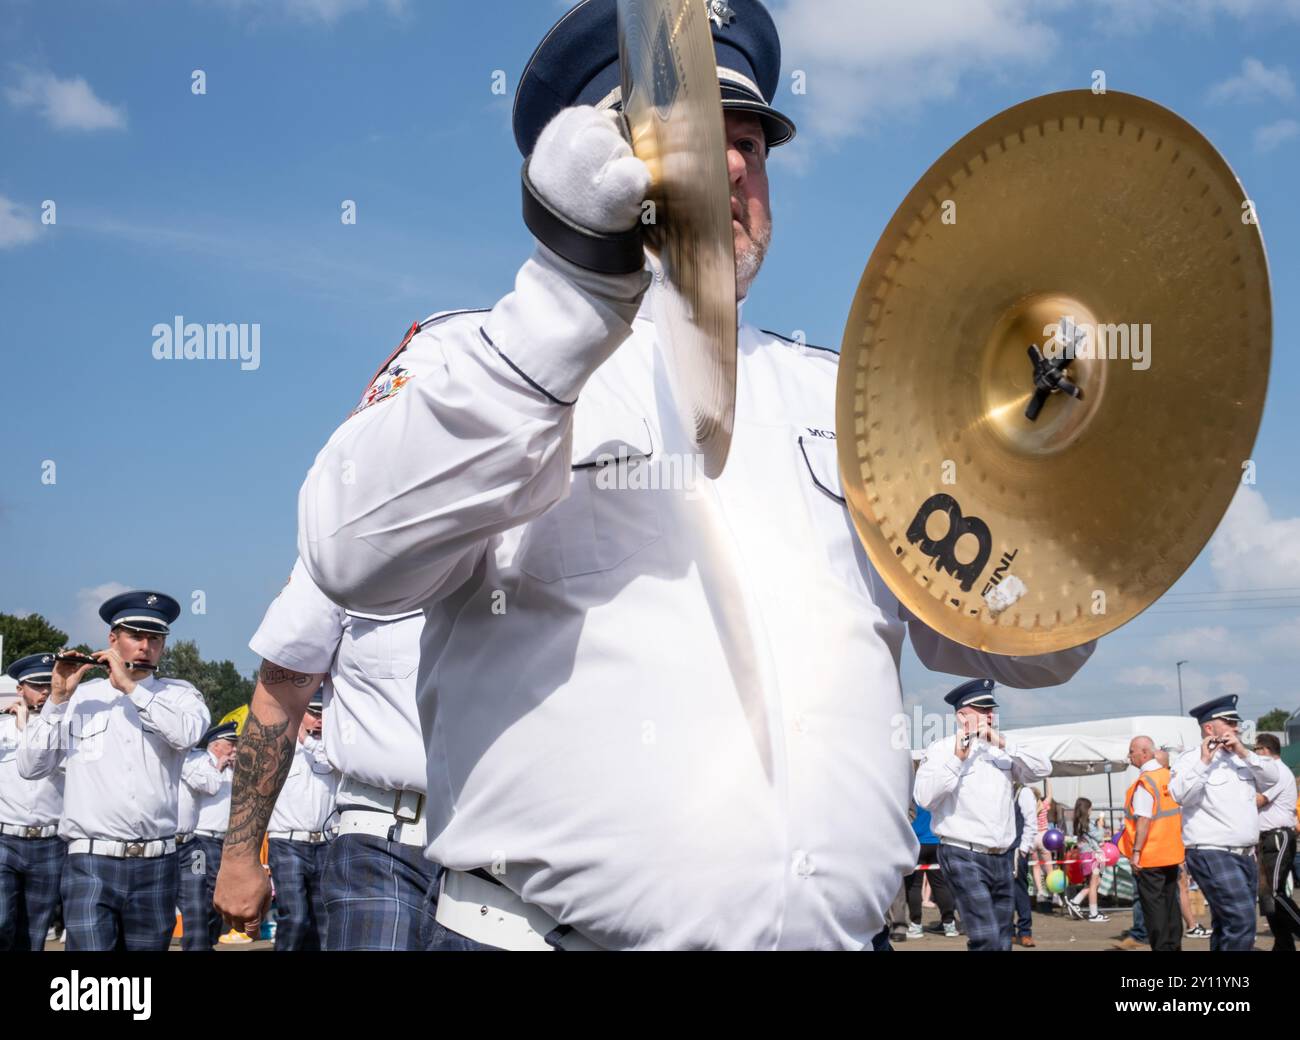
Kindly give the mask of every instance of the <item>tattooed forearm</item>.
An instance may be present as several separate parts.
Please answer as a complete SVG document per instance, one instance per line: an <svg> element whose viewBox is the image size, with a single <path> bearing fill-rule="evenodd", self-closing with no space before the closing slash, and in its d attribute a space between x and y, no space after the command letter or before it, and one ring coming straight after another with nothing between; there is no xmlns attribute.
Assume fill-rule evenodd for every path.
<svg viewBox="0 0 1300 1040"><path fill-rule="evenodd" d="M295 734L289 733L289 720L263 724L251 710L248 715L244 733L240 736L233 775L229 823L225 843L226 852L239 850L257 855L277 798L289 771L294 751Z"/></svg>
<svg viewBox="0 0 1300 1040"><path fill-rule="evenodd" d="M259 671L259 678L264 685L268 687L289 683L296 687L301 688L305 687L314 681L318 681L319 677L283 668L268 661L263 661Z"/></svg>

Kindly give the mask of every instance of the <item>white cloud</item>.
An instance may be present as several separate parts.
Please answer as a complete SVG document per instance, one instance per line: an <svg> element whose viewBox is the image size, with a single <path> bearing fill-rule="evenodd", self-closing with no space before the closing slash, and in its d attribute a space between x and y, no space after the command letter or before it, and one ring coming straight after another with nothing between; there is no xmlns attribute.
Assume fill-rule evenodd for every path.
<svg viewBox="0 0 1300 1040"><path fill-rule="evenodd" d="M1243 484L1238 490L1227 512L1210 542L1210 562L1218 586L1225 590L1300 587L1300 518L1274 518L1262 495L1252 487Z"/></svg>
<svg viewBox="0 0 1300 1040"><path fill-rule="evenodd" d="M1272 657L1286 657L1291 658L1300 657L1300 615L1268 628L1260 634L1260 647Z"/></svg>
<svg viewBox="0 0 1300 1040"><path fill-rule="evenodd" d="M100 606L111 597L130 590L132 586L116 582L108 582L97 586L79 589L76 595L77 600L73 616L67 627L71 644L85 643L96 648L105 646L108 627L98 614Z"/></svg>
<svg viewBox="0 0 1300 1040"><path fill-rule="evenodd" d="M16 203L4 196L0 196L0 249L16 247L35 241L39 233L39 226L36 220L18 208Z"/></svg>
<svg viewBox="0 0 1300 1040"><path fill-rule="evenodd" d="M786 0L772 10L780 30L786 75L802 70L806 75L806 94L791 105L787 85L783 85L777 104L787 103L799 120L804 147L813 142L834 142L884 120L910 113L932 101L954 95L962 79L973 74L998 75L1004 70L1045 61L1057 47L1057 35L1038 15L1060 5L1042 0L931 0L925 3L865 4L858 0Z"/></svg>
<svg viewBox="0 0 1300 1040"><path fill-rule="evenodd" d="M1241 638L1222 626L1202 626L1160 636L1151 645L1151 651L1155 657L1173 661L1194 656L1199 661L1237 661L1251 658Z"/></svg>
<svg viewBox="0 0 1300 1040"><path fill-rule="evenodd" d="M5 97L13 107L21 109L35 108L58 130L83 130L124 129L126 125L125 108L108 104L96 96L84 78L60 79L51 73L24 70L17 85L4 88Z"/></svg>
<svg viewBox="0 0 1300 1040"><path fill-rule="evenodd" d="M1293 119L1284 119L1259 128L1255 131L1254 140L1256 150L1262 153L1269 153L1283 143L1300 135L1300 123Z"/></svg>
<svg viewBox="0 0 1300 1040"><path fill-rule="evenodd" d="M1108 28L1123 31L1144 31L1161 18L1177 18L1207 27L1219 16L1232 17L1257 24L1268 19L1281 20L1300 19L1300 0L1147 0L1137 3L1132 0L1101 0L1098 21Z"/></svg>
<svg viewBox="0 0 1300 1040"><path fill-rule="evenodd" d="M1218 83L1210 89L1208 97L1211 102L1243 102L1272 98L1283 101L1289 101L1295 97L1295 85L1289 72L1283 64L1271 69L1255 58L1246 58L1243 62L1241 74Z"/></svg>
<svg viewBox="0 0 1300 1040"><path fill-rule="evenodd" d="M1182 669L1182 697L1184 708L1193 706L1214 696L1231 694L1244 695L1249 689L1249 681L1243 674L1232 672L1204 673L1188 665ZM1176 703L1179 691L1178 672L1172 660L1168 666L1159 668L1146 665L1129 667L1120 671L1117 677L1121 684L1137 687L1157 687L1170 697L1170 704Z"/></svg>
<svg viewBox="0 0 1300 1040"><path fill-rule="evenodd" d="M405 14L408 7L407 0L219 0L223 5L239 12L249 11L255 15L274 14L286 15L296 20L330 26L348 15L374 8L384 9L391 15L400 16Z"/></svg>

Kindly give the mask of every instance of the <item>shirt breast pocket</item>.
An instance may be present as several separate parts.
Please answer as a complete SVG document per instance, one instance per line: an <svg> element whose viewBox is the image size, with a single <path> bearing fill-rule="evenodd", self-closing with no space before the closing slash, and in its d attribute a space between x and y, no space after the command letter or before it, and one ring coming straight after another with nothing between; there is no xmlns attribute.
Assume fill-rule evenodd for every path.
<svg viewBox="0 0 1300 1040"><path fill-rule="evenodd" d="M519 569L544 583L614 571L659 541L661 534L658 485L648 468L653 465L654 447L649 425L643 417L601 415L599 419L586 424L580 411L575 420L569 495L529 524L520 544Z"/></svg>
<svg viewBox="0 0 1300 1040"><path fill-rule="evenodd" d="M797 435L795 440L796 462L806 473L804 496L816 532L836 576L854 592L870 597L870 590L863 576L867 566L865 554L858 541L847 506L841 483L836 440L813 435L805 430Z"/></svg>
<svg viewBox="0 0 1300 1040"><path fill-rule="evenodd" d="M418 667L419 659L418 639L400 638L397 630L405 620L381 619L349 613L347 637L352 643L352 657L361 673L372 679L408 678Z"/></svg>

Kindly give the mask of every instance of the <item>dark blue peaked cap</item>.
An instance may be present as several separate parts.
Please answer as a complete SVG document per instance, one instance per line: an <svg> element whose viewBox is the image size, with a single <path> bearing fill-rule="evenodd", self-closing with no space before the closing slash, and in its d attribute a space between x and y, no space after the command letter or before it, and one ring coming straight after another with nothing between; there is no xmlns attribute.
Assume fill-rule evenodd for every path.
<svg viewBox="0 0 1300 1040"><path fill-rule="evenodd" d="M231 721L217 723L209 728L195 745L196 748L205 748L217 739L238 740L238 725L236 721Z"/></svg>
<svg viewBox="0 0 1300 1040"><path fill-rule="evenodd" d="M1230 722L1241 722L1237 709L1238 695L1227 695L1204 703L1195 707L1189 711L1189 715L1195 719L1200 725L1217 718L1222 718Z"/></svg>
<svg viewBox="0 0 1300 1040"><path fill-rule="evenodd" d="M966 706L980 708L988 708L997 707L997 703L992 694L995 684L993 680L985 678L968 681L949 692L943 699L956 710Z"/></svg>
<svg viewBox="0 0 1300 1040"><path fill-rule="evenodd" d="M527 158L544 128L563 108L579 105L621 109L621 79L617 33L617 0L581 0L552 27L532 55L520 79L513 111L513 128L519 150ZM792 140L796 130L793 121L770 106L780 80L781 47L775 24L760 0L697 0L705 4L714 41L724 110L751 111L762 120L769 148Z"/></svg>
<svg viewBox="0 0 1300 1040"><path fill-rule="evenodd" d="M169 633L169 625L174 622L181 612L179 603L171 597L161 593L145 590L127 592L113 597L104 603L99 610L100 617L111 627L120 626L139 631L165 635Z"/></svg>
<svg viewBox="0 0 1300 1040"><path fill-rule="evenodd" d="M25 656L13 662L6 671L7 675L16 682L21 683L47 684L51 682L55 656L51 653L38 653Z"/></svg>

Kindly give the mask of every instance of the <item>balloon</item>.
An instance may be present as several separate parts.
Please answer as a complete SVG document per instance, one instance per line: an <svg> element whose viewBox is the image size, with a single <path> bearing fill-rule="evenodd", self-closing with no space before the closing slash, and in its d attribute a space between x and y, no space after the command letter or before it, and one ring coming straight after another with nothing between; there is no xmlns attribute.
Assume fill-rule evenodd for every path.
<svg viewBox="0 0 1300 1040"><path fill-rule="evenodd" d="M1045 882L1047 889L1054 893L1059 893L1065 890L1066 884L1066 878L1064 872L1059 868L1051 871L1046 877Z"/></svg>
<svg viewBox="0 0 1300 1040"><path fill-rule="evenodd" d="M1119 850L1113 843L1107 842L1102 846L1102 852L1106 866L1111 867L1115 866L1121 856Z"/></svg>
<svg viewBox="0 0 1300 1040"><path fill-rule="evenodd" d="M1046 831L1043 837L1043 844L1046 849L1053 851L1058 851L1062 849L1064 845L1064 836L1060 830L1053 828Z"/></svg>

